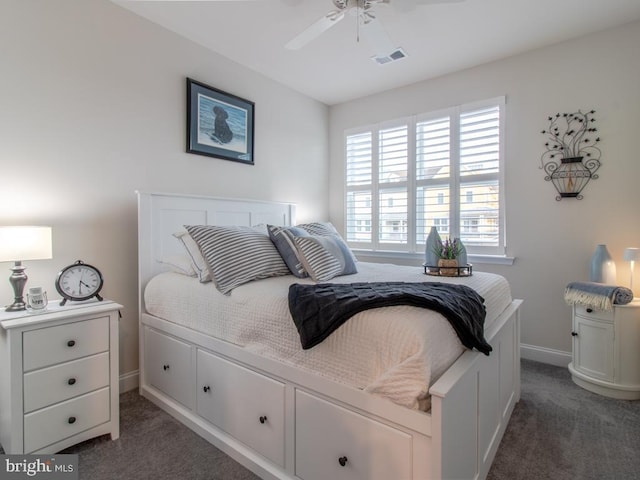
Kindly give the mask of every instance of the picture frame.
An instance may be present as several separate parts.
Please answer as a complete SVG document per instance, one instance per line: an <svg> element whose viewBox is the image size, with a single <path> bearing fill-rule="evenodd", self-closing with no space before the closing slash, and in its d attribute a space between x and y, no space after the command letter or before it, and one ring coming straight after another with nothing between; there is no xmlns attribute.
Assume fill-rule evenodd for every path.
<svg viewBox="0 0 640 480"><path fill-rule="evenodd" d="M254 165L254 125L255 103L228 93L187 77L187 152Z"/></svg>

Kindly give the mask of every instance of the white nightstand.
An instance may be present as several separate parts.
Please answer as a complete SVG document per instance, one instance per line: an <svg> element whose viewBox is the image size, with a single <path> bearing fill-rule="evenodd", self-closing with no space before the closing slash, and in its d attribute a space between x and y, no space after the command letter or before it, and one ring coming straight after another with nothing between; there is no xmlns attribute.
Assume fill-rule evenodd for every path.
<svg viewBox="0 0 640 480"><path fill-rule="evenodd" d="M55 453L67 447L94 437L109 433L114 440L119 437L119 395L118 322L121 305L107 300L83 302L60 307L57 301L50 301L46 312L35 314L28 312L0 312L0 443L7 454Z"/></svg>
<svg viewBox="0 0 640 480"><path fill-rule="evenodd" d="M615 305L612 311L597 310L574 305L573 310L573 357L569 367L574 383L592 392L619 399L640 399L640 300L636 300L626 305Z"/></svg>

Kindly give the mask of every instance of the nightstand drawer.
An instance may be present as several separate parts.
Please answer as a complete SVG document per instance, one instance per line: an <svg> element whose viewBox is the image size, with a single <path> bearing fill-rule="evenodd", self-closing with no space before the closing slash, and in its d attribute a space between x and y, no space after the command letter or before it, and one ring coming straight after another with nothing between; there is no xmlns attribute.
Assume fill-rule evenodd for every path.
<svg viewBox="0 0 640 480"><path fill-rule="evenodd" d="M24 412L27 413L89 392L109 385L109 351L97 355L34 371L24 375Z"/></svg>
<svg viewBox="0 0 640 480"><path fill-rule="evenodd" d="M575 314L582 317L592 319L597 319L612 322L614 318L614 310L600 310L592 308L588 308L583 306L575 305Z"/></svg>
<svg viewBox="0 0 640 480"><path fill-rule="evenodd" d="M105 316L92 319L29 331L23 333L23 366L24 372L76 359L109 350L109 317Z"/></svg>
<svg viewBox="0 0 640 480"><path fill-rule="evenodd" d="M24 416L24 453L30 453L41 449L49 445L106 422L110 421L110 390L108 387L74 399L28 414Z"/></svg>

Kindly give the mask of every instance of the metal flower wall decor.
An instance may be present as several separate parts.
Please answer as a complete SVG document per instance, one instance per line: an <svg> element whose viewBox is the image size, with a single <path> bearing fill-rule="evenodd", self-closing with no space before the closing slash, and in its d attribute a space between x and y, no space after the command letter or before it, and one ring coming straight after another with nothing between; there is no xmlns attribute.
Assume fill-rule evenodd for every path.
<svg viewBox="0 0 640 480"><path fill-rule="evenodd" d="M559 201L563 198L573 198L582 199L582 191L589 181L599 178L596 172L600 167L601 150L596 146L601 140L597 135L597 129L593 126L595 109L583 114L579 109L576 113L558 113L554 116L548 117L549 126L546 130L542 130L542 134L547 138L545 145L546 150L541 159L541 168L546 172L545 181L551 181L558 192L555 200Z"/></svg>

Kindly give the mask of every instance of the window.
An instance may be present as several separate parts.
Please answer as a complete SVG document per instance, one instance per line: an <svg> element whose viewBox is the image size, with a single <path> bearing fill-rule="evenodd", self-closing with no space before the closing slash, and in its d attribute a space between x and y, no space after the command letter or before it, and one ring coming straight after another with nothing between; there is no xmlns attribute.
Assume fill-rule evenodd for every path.
<svg viewBox="0 0 640 480"><path fill-rule="evenodd" d="M348 131L345 137L346 171L345 231L347 240L352 247L371 250L390 250L422 253L430 228L435 225L441 235L461 238L470 254L505 254L504 217L503 158L504 96L488 101L455 107L442 111L424 114Z"/></svg>
<svg viewBox="0 0 640 480"><path fill-rule="evenodd" d="M473 190L468 190L466 193L466 203L473 203Z"/></svg>

